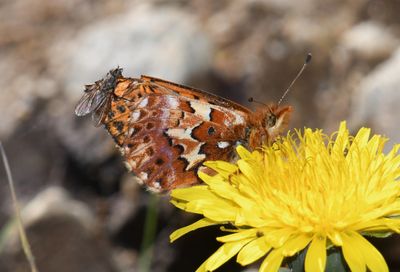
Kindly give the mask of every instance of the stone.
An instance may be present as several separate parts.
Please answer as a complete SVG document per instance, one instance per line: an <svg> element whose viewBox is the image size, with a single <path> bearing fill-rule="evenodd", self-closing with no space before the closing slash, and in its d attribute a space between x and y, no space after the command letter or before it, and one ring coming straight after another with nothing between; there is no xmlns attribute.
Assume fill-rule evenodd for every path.
<svg viewBox="0 0 400 272"><path fill-rule="evenodd" d="M350 113L349 122L354 129L364 126L371 127L375 133L380 133L389 137L392 143L400 143L400 132L398 128L398 116L400 116L400 106L399 108L400 94L399 90L400 82L400 77L398 76L400 69L400 49L397 49L393 56L370 72L360 83L358 87L352 96L352 106Z"/></svg>
<svg viewBox="0 0 400 272"><path fill-rule="evenodd" d="M168 79L169 80L183 83L187 81L193 76L199 73L204 73L210 66L212 59L212 49L210 41L202 30L199 22L182 10L171 7L158 7L154 5L145 3L136 5L124 13L116 15L94 23L82 29L72 41L62 41L54 47L54 56L60 56L55 61L57 66L62 62L65 70L62 71L66 92L75 101L81 96L84 84L93 82L104 76L109 70L118 66L124 68L124 75L135 77L145 74Z"/></svg>
<svg viewBox="0 0 400 272"><path fill-rule="evenodd" d="M50 187L39 194L22 209L21 215L36 263L39 271L79 272L88 271L112 272L117 271L113 265L111 259L106 243L102 242L96 234L96 222L92 213L85 204L76 200L70 198L64 189L57 187ZM15 222L9 222L10 226L4 234L0 257L0 271L29 271L28 264L21 248L17 228Z"/></svg>
<svg viewBox="0 0 400 272"><path fill-rule="evenodd" d="M105 132L93 127L89 120L73 117L74 108L83 93L84 85L91 83L103 77L109 70L118 66L122 67L124 76L138 77L143 73L181 83L188 82L193 77L206 72L211 64L212 56L212 46L200 25L193 17L178 8L170 7L160 7L146 3L136 5L124 13L104 18L80 30L76 37L71 40L62 40L52 49L53 61L53 71L55 71L64 91L64 95L60 96L53 104L57 130L60 138L76 157L85 161L102 161L115 151L112 140Z"/></svg>
<svg viewBox="0 0 400 272"><path fill-rule="evenodd" d="M377 22L369 21L364 21L354 26L350 29L343 33L339 45L342 49L347 51L347 54L365 61L376 61L383 60L389 57L399 44L399 40L395 36L387 27Z"/></svg>

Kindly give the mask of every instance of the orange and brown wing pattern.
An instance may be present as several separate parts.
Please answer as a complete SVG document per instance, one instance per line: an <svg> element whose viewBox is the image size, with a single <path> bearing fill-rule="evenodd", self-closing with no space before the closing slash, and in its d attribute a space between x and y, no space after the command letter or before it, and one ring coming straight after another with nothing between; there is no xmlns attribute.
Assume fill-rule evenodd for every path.
<svg viewBox="0 0 400 272"><path fill-rule="evenodd" d="M136 90L127 88L123 96L114 98L111 104L110 112L104 122L108 130L115 140L125 157L128 168L137 175L148 188L157 192L170 190L177 187L188 186L199 182L196 173L202 162L207 159L224 159L229 160L233 154L233 148L237 142L245 137L245 126L247 115L243 113L238 113L220 106L178 95L174 92L167 89L162 91L158 86L152 86L147 81L135 85ZM116 86L116 92L121 87Z"/></svg>
<svg viewBox="0 0 400 272"><path fill-rule="evenodd" d="M175 83L161 79L149 76L143 75L142 74L141 79L145 82L152 83L146 85L153 86L157 86L156 90L161 91L166 90L174 92L179 95L186 97L193 100L198 100L213 105L217 105L232 110L248 114L252 113L249 109L235 102L221 97L195 88Z"/></svg>
<svg viewBox="0 0 400 272"><path fill-rule="evenodd" d="M84 95L76 108L76 115L81 116L91 113L95 120L104 124L124 156L128 169L134 173L148 189L157 192L164 192L179 187L189 186L200 182L196 174L204 160L234 160L234 147L240 143L252 148L256 148L265 142L273 141L286 125L291 111L291 107L268 106L253 112L242 106L231 101L200 90L144 75L139 79L122 77L122 69L118 68L109 72L105 78L87 86Z"/></svg>

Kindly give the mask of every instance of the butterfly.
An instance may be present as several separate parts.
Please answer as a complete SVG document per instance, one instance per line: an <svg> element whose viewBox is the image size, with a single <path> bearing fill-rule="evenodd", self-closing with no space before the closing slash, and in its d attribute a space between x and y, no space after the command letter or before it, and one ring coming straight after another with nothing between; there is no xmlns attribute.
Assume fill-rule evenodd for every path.
<svg viewBox="0 0 400 272"><path fill-rule="evenodd" d="M127 78L122 75L122 68L116 68L108 72L104 78L90 85L86 85L83 96L76 107L75 111L76 115L81 116L91 114L95 125L103 124L110 134L124 157L127 168L134 173L149 190L155 192L167 192L175 188L191 186L201 182L197 176L202 164L206 160L218 160L231 161L235 159L235 146L242 145L253 150L265 143L271 143L287 127L293 107L274 104L261 106L254 111L234 102L201 90L148 76L142 76L138 78Z"/></svg>

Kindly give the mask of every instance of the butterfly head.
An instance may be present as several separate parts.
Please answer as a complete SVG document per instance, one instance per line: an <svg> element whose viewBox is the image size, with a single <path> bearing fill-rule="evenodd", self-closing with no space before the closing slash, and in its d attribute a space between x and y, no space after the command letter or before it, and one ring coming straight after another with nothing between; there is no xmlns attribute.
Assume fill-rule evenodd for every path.
<svg viewBox="0 0 400 272"><path fill-rule="evenodd" d="M266 130L268 133L268 138L272 140L274 139L286 129L288 125L292 111L293 111L292 107L288 106L283 106L274 105L267 107L264 117L264 126Z"/></svg>
<svg viewBox="0 0 400 272"><path fill-rule="evenodd" d="M250 135L250 147L256 147L263 143L269 143L273 142L278 135L282 134L287 127L290 119L291 114L293 110L291 106L279 106L276 104L271 105L264 105L257 109L253 117L255 117L250 120L253 124L253 129Z"/></svg>

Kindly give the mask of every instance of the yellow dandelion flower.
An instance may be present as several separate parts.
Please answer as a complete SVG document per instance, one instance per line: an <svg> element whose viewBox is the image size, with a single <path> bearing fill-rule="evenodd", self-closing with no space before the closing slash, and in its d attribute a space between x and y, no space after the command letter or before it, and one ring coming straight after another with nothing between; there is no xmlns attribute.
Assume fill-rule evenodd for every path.
<svg viewBox="0 0 400 272"><path fill-rule="evenodd" d="M347 264L352 271L388 271L387 264L378 250L365 239L363 235L383 237L400 232L400 167L399 144L385 155L383 149L386 139L378 135L370 136L370 129L363 128L353 137L349 135L345 122L340 125L339 131L330 138L318 130L305 129L304 133L297 132L297 140L290 136L284 137L270 147L266 146L258 151L250 152L241 146L236 149L240 157L236 164L219 161L212 161L204 164L218 172L215 176L198 173L205 185L173 190L171 194L172 198L171 202L177 207L188 212L200 214L205 217L193 224L175 231L170 237L172 241L193 230L212 225L225 225L221 229L230 233L216 239L224 244L200 266L197 271L213 271L235 255L238 263L247 265L263 258L259 271L277 271L286 257L293 256L306 248L305 271L324 271L327 258L327 249L334 246L339 248Z"/></svg>

